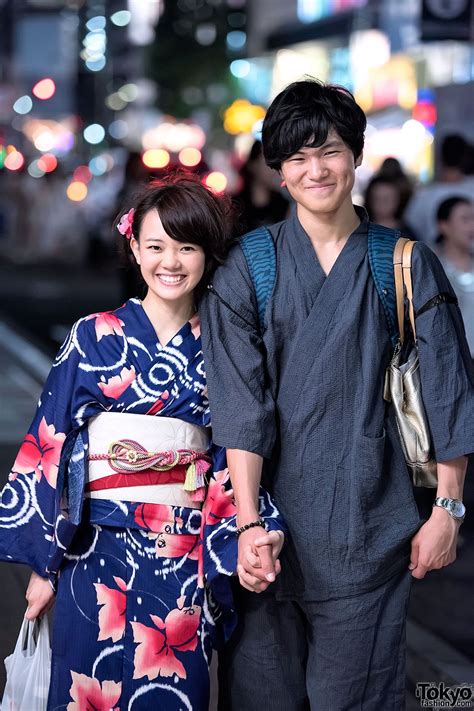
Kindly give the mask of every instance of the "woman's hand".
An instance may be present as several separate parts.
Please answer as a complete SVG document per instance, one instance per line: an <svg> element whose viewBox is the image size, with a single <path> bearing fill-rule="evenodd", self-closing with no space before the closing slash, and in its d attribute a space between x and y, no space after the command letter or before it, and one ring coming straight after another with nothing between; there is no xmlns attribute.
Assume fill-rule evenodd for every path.
<svg viewBox="0 0 474 711"><path fill-rule="evenodd" d="M281 571L281 566L278 557L284 542L284 535L282 531L273 531L262 533L254 528L242 533L239 540L239 558L237 570L241 585L251 591L259 593L264 591Z"/></svg>
<svg viewBox="0 0 474 711"><path fill-rule="evenodd" d="M33 620L49 611L52 607L54 603L54 591L48 579L43 578L36 573L32 571L25 596L28 603L28 607L25 616L29 620Z"/></svg>

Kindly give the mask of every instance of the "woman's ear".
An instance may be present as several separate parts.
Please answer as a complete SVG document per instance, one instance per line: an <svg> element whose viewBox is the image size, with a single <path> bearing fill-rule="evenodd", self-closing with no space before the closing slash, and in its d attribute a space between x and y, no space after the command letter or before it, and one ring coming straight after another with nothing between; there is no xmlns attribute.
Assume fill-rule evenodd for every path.
<svg viewBox="0 0 474 711"><path fill-rule="evenodd" d="M139 266L140 264L140 259L139 244L137 240L133 237L130 240L130 247L136 261Z"/></svg>

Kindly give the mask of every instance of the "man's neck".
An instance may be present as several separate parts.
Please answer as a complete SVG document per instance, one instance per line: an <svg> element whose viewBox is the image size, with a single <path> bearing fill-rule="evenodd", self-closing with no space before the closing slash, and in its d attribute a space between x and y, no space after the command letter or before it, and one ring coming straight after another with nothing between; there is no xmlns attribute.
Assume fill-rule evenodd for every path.
<svg viewBox="0 0 474 711"><path fill-rule="evenodd" d="M337 211L325 213L317 213L309 211L300 204L297 205L297 215L300 222L315 247L319 246L323 246L331 244L336 245L347 240L350 235L360 224L360 219L355 210L352 202L346 201Z"/></svg>

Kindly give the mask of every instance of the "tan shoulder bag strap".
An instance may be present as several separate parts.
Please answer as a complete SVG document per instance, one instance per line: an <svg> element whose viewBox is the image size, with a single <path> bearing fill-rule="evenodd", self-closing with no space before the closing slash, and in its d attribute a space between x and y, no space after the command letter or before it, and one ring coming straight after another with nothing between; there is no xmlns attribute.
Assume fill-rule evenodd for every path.
<svg viewBox="0 0 474 711"><path fill-rule="evenodd" d="M400 344L403 345L404 341L404 275L402 267L403 263L403 256L405 245L410 241L405 238L399 238L395 246L393 257L394 273L395 287L397 310L397 317L398 323Z"/></svg>
<svg viewBox="0 0 474 711"><path fill-rule="evenodd" d="M411 270L412 255L415 244L415 241L408 241L404 248L402 257L403 267L403 279L405 286L409 309L409 316L415 343L417 342L414 310L413 301L412 275Z"/></svg>

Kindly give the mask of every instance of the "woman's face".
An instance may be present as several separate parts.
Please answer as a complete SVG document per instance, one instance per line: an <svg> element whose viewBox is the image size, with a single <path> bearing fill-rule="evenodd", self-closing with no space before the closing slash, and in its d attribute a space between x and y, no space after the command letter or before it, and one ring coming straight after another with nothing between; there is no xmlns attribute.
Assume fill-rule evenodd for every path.
<svg viewBox="0 0 474 711"><path fill-rule="evenodd" d="M379 183L373 186L371 197L372 210L374 217L374 221L394 218L399 208L400 198L397 186L387 183Z"/></svg>
<svg viewBox="0 0 474 711"><path fill-rule="evenodd" d="M191 242L187 243L178 242L170 237L165 231L157 210L153 209L146 214L142 222L138 241L132 238L131 247L149 291L161 301L181 303L193 300L193 291L203 277L205 266L205 254L203 248Z"/></svg>
<svg viewBox="0 0 474 711"><path fill-rule="evenodd" d="M457 203L452 209L448 219L439 221L439 228L446 241L464 250L472 250L474 247L474 205L470 203Z"/></svg>

